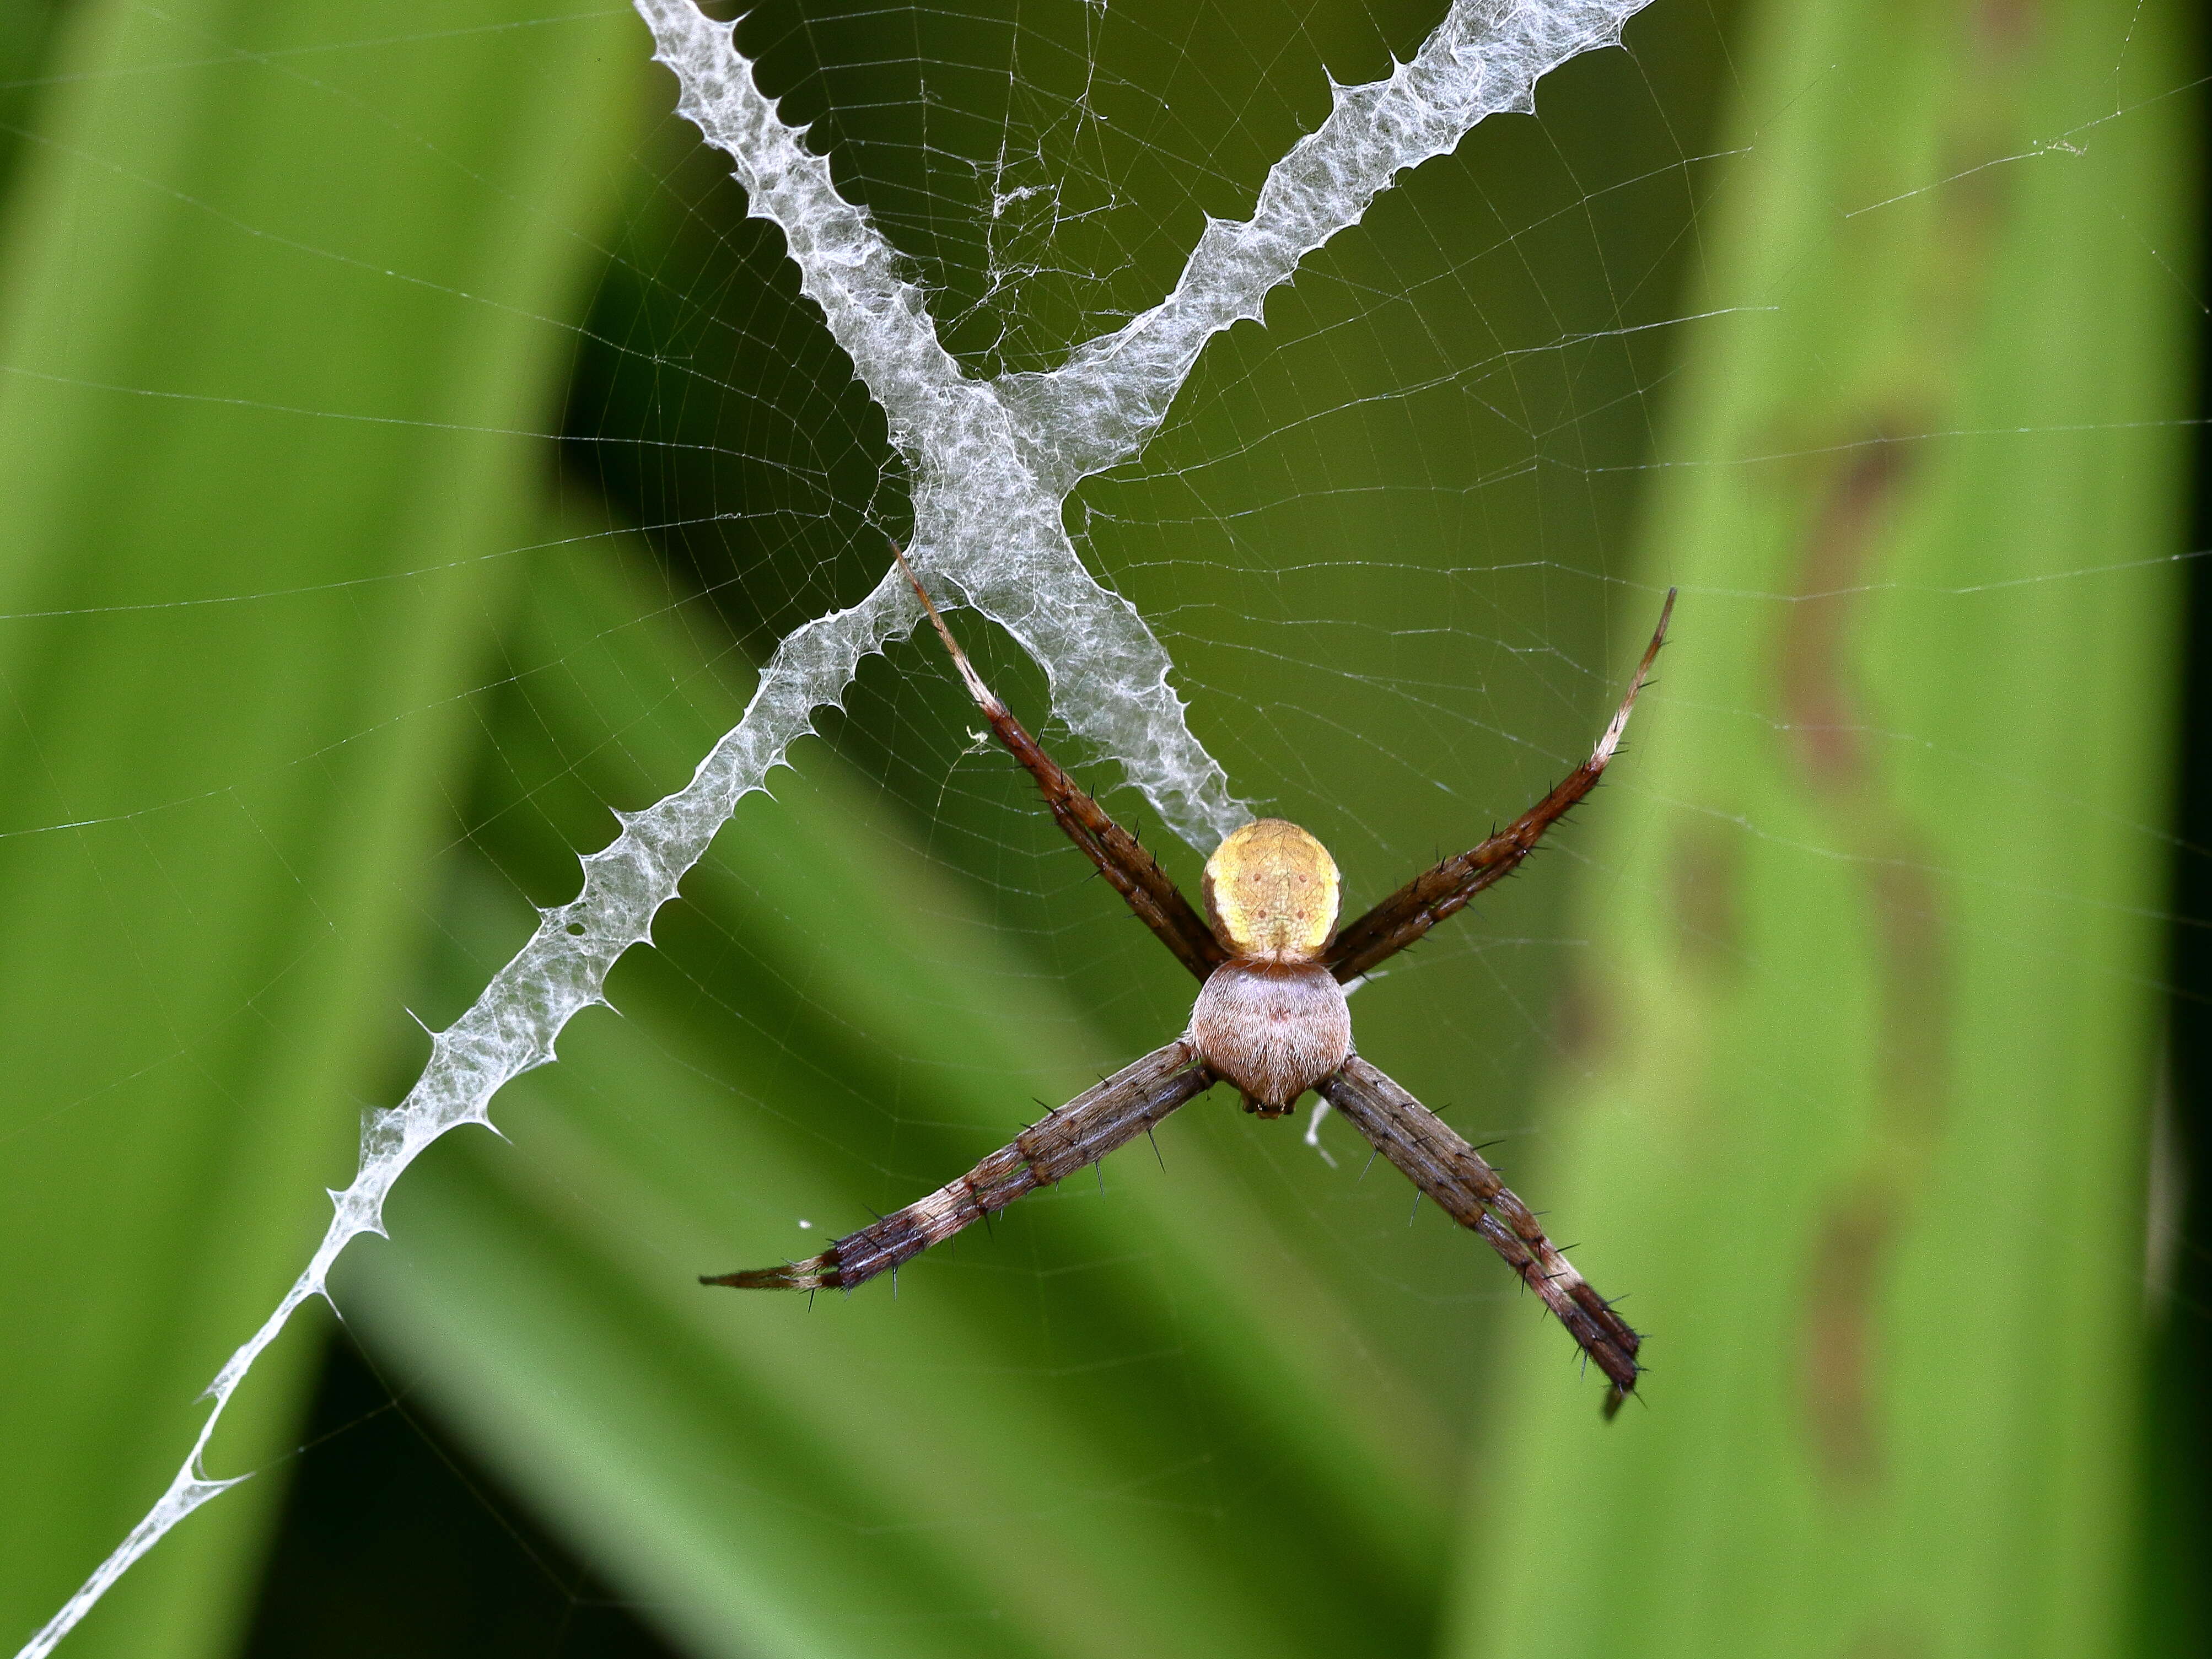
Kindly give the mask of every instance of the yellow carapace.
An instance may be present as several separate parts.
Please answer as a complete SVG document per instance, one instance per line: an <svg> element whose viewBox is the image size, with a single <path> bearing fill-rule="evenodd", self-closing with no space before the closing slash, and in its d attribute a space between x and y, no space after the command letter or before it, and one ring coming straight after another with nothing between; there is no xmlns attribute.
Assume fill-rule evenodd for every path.
<svg viewBox="0 0 2212 1659"><path fill-rule="evenodd" d="M1283 963L1315 962L1334 933L1340 901L1340 877L1334 860L1319 840L1297 825L1276 818L1261 818L1245 824L1224 839L1204 866L1203 891L1206 912L1214 934L1233 957Z"/></svg>

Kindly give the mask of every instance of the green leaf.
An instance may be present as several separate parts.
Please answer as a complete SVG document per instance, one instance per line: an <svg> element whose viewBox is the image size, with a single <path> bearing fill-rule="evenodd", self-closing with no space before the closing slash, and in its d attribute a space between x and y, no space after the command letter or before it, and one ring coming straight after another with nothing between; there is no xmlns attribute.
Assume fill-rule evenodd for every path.
<svg viewBox="0 0 2212 1659"><path fill-rule="evenodd" d="M1742 306L1694 356L1668 433L1643 573L1685 590L1658 686L1592 840L1613 878L1580 894L1591 954L1576 998L1582 1042L1554 1078L1564 1133L1540 1178L1589 1273L1650 1332L1644 1404L1609 1427L1553 1382L1566 1357L1553 1331L1519 1342L1513 1408L1492 1425L1454 1644L1463 1653L1791 1656L2112 1653L2125 1638L2136 1531L2133 1438L2142 1358L2143 1139L2157 1024L2182 486L2176 432L2191 328L2189 70L2170 12L2114 3L2045 9L1833 4L1763 6L1753 25L1735 131L1741 147L1710 221L1708 305Z"/></svg>
<svg viewBox="0 0 2212 1659"><path fill-rule="evenodd" d="M465 702L523 561L507 556L537 521L538 449L572 335L556 318L574 303L645 56L623 15L547 23L511 6L205 0L179 7L82 6L69 15L42 125L18 154L0 283L0 491L9 520L0 565L0 1069L9 1079L0 1184L0 1318L10 1346L0 1377L0 1630L25 1637L58 1607L167 1485L201 1419L193 1398L303 1264L380 1074L386 1025L425 920L421 896L470 719ZM70 1644L71 1654L215 1653L232 1641L317 1345L304 1333L274 1351L214 1449L213 1473L270 1468L160 1546Z"/></svg>

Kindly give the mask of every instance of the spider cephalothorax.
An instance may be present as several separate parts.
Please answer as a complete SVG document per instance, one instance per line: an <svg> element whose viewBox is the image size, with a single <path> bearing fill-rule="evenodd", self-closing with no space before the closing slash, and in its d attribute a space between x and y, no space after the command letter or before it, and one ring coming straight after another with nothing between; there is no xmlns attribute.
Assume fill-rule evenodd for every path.
<svg viewBox="0 0 2212 1659"><path fill-rule="evenodd" d="M947 1186L800 1261L708 1278L702 1282L744 1288L852 1288L1044 1185L1053 1184L1136 1137L1220 1080L1237 1087L1248 1109L1266 1118L1284 1115L1305 1091L1315 1090L1452 1218L1483 1237L1567 1328L1608 1379L1607 1414L1637 1383L1638 1338L1553 1245L1534 1216L1470 1145L1353 1048L1345 988L1516 868L1547 829L1589 792L1616 751L1637 696L1662 643L1674 596L1671 591L1627 693L1590 757L1513 824L1423 872L1340 930L1340 872L1326 848L1307 831L1280 819L1256 819L1227 836L1206 864L1204 921L1148 854L1051 759L984 684L916 580L915 592L997 736L1034 776L1054 818L1156 936L1202 983L1186 1033L1067 1103Z"/></svg>
<svg viewBox="0 0 2212 1659"><path fill-rule="evenodd" d="M1298 1097L1340 1068L1352 1052L1349 1011L1344 991L1321 958L1334 933L1340 903L1340 872L1327 849L1309 832L1282 819L1259 819L1226 836L1206 862L1203 884L1206 913L1214 936L1229 957L1205 979L1186 1036L1208 1068L1242 1091L1246 1109L1267 1118L1287 1114Z"/></svg>

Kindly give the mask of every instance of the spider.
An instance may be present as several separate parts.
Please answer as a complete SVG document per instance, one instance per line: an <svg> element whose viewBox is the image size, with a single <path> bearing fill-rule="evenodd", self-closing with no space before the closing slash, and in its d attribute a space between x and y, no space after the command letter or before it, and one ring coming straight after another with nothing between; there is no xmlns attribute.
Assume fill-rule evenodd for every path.
<svg viewBox="0 0 2212 1659"><path fill-rule="evenodd" d="M1284 1116L1307 1090L1316 1091L1453 1220L1480 1235L1536 1294L1609 1380L1604 1413L1609 1419L1638 1382L1639 1338L1566 1261L1526 1206L1474 1148L1352 1047L1346 988L1515 870L1550 827L1592 790L1618 748L1635 702L1664 640L1675 596L1672 588L1623 701L1588 760L1509 827L1424 872L1340 930L1340 872L1321 842L1284 819L1259 818L1231 832L1204 866L1202 919L1146 850L1050 758L982 681L898 549L892 550L972 696L1001 742L1033 776L1053 817L1150 930L1202 983L1186 1032L1054 1110L948 1185L798 1262L702 1278L702 1284L763 1289L853 1288L1042 1187L1097 1163L1221 1080L1239 1089L1245 1109L1266 1119Z"/></svg>

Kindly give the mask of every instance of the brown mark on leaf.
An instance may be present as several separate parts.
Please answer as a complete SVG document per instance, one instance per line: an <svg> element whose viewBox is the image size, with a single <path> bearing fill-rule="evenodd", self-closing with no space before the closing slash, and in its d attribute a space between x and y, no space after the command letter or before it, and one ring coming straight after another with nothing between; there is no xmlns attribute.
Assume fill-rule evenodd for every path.
<svg viewBox="0 0 2212 1659"><path fill-rule="evenodd" d="M2021 56L2039 44L2043 31L2042 10L2035 0L1981 0L1973 17L1975 46L1984 58L1993 54L2008 59Z"/></svg>
<svg viewBox="0 0 2212 1659"><path fill-rule="evenodd" d="M1569 972L1555 1000L1553 1012L1553 1040L1558 1054L1569 1064L1587 1070L1598 1066L1615 1050L1620 1023L1613 986L1598 970L1585 966Z"/></svg>
<svg viewBox="0 0 2212 1659"><path fill-rule="evenodd" d="M1712 976L1730 973L1742 961L1742 863L1740 838L1735 831L1707 825L1684 836L1676 845L1668 868L1674 921L1674 935L1683 966Z"/></svg>
<svg viewBox="0 0 2212 1659"><path fill-rule="evenodd" d="M1802 1352L1803 1401L1818 1462L1833 1485L1854 1492L1873 1486L1882 1471L1874 1384L1879 1361L1875 1311L1892 1243L1906 1224L1944 1114L1948 1018L1943 904L1924 836L1889 794L1869 749L1875 702L1855 668L1854 651L1874 559L1911 472L1910 448L1881 441L1852 453L1831 481L1803 551L1798 590L1778 655L1779 690L1790 750L1804 781L1844 831L1863 885L1878 988L1875 1105L1869 1166L1832 1194L1813 1238Z"/></svg>
<svg viewBox="0 0 2212 1659"><path fill-rule="evenodd" d="M1936 1650L1931 1638L1894 1613L1864 1630L1842 1650L1846 1659L1926 1659Z"/></svg>
<svg viewBox="0 0 2212 1659"><path fill-rule="evenodd" d="M1803 1358L1803 1394L1824 1471L1833 1480L1855 1487L1869 1484L1880 1473L1880 1457L1867 1382L1872 1374L1872 1330L1866 1307L1884 1243L1885 1218L1866 1194L1848 1192L1827 1210L1815 1237L1808 1285Z"/></svg>
<svg viewBox="0 0 2212 1659"><path fill-rule="evenodd" d="M1913 450L1877 429L1871 441L1846 456L1840 471L1829 482L1800 565L1797 602L1791 607L1783 639L1780 665L1781 701L1790 742L1810 784L1823 794L1856 793L1867 781L1861 696L1848 659L1873 545L1888 516L1887 509L1909 471Z"/></svg>
<svg viewBox="0 0 2212 1659"><path fill-rule="evenodd" d="M1865 1492L1882 1473L1875 1386L1881 1357L1875 1312L1896 1242L1911 1228L1944 1126L1948 1089L1951 930L1933 835L1875 763L1881 702L1856 665L1867 604L1901 505L1917 480L1917 447L1902 435L1944 429L1969 346L1983 337L1993 256L2003 233L2014 170L1989 164L2020 149L2019 95L2047 34L2040 0L1980 0L1953 22L1930 21L1960 32L1942 52L1951 72L1936 118L1934 176L1899 179L1894 231L1870 215L1864 234L1911 237L1902 249L1868 242L1870 278L1910 289L1905 331L1885 342L1861 409L1887 409L1892 417L1858 428L1873 441L1845 452L1820 485L1775 665L1790 757L1858 872L1876 988L1874 1099L1864 1166L1832 1193L1814 1234L1806 1286L1802 1396L1818 1464L1839 1492ZM1925 1641L1893 1635L1855 1649L1869 1656L1921 1652Z"/></svg>

